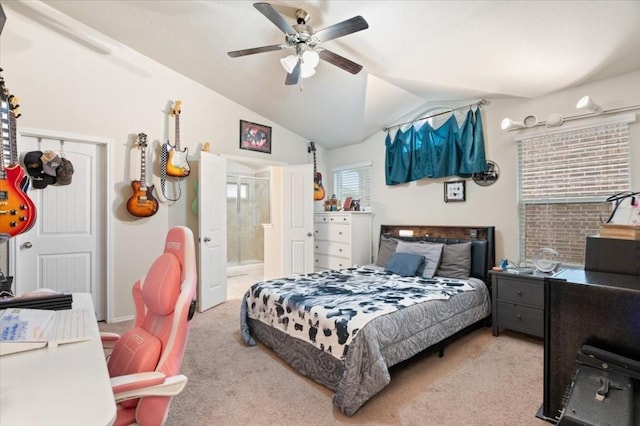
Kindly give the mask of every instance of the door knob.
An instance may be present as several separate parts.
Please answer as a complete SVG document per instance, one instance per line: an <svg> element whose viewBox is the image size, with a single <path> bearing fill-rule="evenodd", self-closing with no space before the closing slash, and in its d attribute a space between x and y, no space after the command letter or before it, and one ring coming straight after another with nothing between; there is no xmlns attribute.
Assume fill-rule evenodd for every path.
<svg viewBox="0 0 640 426"><path fill-rule="evenodd" d="M22 248L24 248L28 249L32 248L32 243L30 242L26 242L22 244Z"/></svg>
<svg viewBox="0 0 640 426"><path fill-rule="evenodd" d="M206 243L206 242L210 242L212 240L208 237L204 237L203 241Z"/></svg>
<svg viewBox="0 0 640 426"><path fill-rule="evenodd" d="M313 235L310 231L309 233L308 231L307 236L311 237Z"/></svg>

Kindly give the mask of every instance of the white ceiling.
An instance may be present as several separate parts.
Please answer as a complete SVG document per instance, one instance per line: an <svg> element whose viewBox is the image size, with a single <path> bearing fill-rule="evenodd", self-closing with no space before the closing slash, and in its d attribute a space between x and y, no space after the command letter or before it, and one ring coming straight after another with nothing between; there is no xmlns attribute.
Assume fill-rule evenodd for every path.
<svg viewBox="0 0 640 426"><path fill-rule="evenodd" d="M640 1L330 1L308 0L271 2L275 7L286 6L305 9L312 16L307 23L318 30L361 14L369 24L368 29L327 42L321 45L365 67L355 76L322 60L314 77L302 80L303 86L284 86L285 72L278 61L290 52L277 51L231 59L225 52L285 42L284 34L248 1L80 1L46 0L46 4L165 65L325 148L358 143L388 125L414 117L432 106L470 104L481 98L492 99L510 97L534 98L569 87L640 70ZM296 23L289 10L281 9L290 23ZM91 47L91 40L76 40Z"/></svg>

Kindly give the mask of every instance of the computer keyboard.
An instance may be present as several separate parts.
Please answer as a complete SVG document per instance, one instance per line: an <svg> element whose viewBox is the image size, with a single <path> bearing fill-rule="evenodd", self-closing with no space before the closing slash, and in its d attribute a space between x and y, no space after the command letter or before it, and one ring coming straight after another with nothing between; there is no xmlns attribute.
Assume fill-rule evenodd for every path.
<svg viewBox="0 0 640 426"><path fill-rule="evenodd" d="M87 340L91 339L90 322L96 323L95 315L90 310L82 309L69 309L56 311L49 330L47 332L49 344L61 344Z"/></svg>

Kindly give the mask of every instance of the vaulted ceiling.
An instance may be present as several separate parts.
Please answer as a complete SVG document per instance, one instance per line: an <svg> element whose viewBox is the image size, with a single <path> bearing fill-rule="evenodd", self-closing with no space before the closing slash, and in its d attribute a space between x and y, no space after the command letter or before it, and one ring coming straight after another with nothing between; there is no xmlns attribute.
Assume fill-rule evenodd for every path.
<svg viewBox="0 0 640 426"><path fill-rule="evenodd" d="M236 58L228 57L227 51L284 43L284 33L248 1L142 1L46 0L46 4L163 64L269 119L326 148L358 143L388 125L417 115L431 107L507 97L534 98L569 87L640 70L640 1L330 1L308 0L271 2L290 24L295 24L294 11L299 8L310 14L309 25L318 30L359 15L366 19L370 28L321 44L326 48L363 66L361 73L354 75L321 60L315 74L298 85L284 85L286 74L278 60L288 55L290 51L275 51Z"/></svg>

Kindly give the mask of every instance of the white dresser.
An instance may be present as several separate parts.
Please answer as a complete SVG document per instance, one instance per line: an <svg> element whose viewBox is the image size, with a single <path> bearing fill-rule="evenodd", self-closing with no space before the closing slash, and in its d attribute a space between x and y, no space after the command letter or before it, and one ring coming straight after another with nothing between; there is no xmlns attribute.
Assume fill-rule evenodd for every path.
<svg viewBox="0 0 640 426"><path fill-rule="evenodd" d="M372 263L371 246L371 212L327 212L314 214L314 254L315 270L332 269L339 269Z"/></svg>

